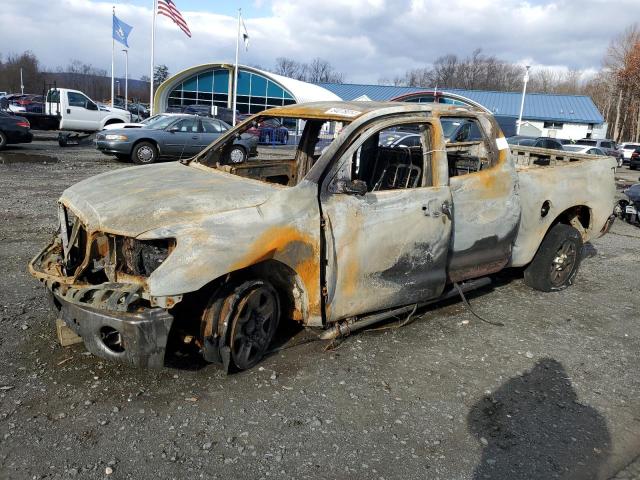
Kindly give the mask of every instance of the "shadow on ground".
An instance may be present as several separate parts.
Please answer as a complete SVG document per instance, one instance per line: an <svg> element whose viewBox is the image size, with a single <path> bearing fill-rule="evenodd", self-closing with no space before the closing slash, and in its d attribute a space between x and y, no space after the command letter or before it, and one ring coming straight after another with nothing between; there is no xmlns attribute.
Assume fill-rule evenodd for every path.
<svg viewBox="0 0 640 480"><path fill-rule="evenodd" d="M483 444L482 459L474 470L473 479L514 480L518 479L545 480L551 479L582 480L597 478L601 466L606 462L611 446L610 436L604 418L594 409L580 403L563 367L558 361L548 358L539 360L533 369L509 380L493 393L484 397L473 406L467 418L469 429Z"/></svg>

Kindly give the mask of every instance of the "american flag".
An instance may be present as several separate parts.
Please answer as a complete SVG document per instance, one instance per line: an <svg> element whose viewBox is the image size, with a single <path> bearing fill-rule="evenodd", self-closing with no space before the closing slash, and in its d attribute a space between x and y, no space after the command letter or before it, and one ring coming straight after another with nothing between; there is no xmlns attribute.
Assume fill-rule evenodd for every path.
<svg viewBox="0 0 640 480"><path fill-rule="evenodd" d="M172 0L158 0L158 14L163 15L169 18L191 39L191 33L186 22L177 8L175 4Z"/></svg>

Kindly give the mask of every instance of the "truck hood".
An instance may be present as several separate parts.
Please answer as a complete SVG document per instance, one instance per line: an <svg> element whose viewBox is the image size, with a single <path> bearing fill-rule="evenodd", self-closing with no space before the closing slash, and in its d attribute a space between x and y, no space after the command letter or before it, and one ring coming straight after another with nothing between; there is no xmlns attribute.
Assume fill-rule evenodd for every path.
<svg viewBox="0 0 640 480"><path fill-rule="evenodd" d="M218 213L260 205L281 188L223 172L197 164L185 165L175 162L165 164L126 168L92 177L68 188L59 200L84 222L89 231L103 231L121 235L135 237L151 230L176 226L191 221L202 220Z"/></svg>

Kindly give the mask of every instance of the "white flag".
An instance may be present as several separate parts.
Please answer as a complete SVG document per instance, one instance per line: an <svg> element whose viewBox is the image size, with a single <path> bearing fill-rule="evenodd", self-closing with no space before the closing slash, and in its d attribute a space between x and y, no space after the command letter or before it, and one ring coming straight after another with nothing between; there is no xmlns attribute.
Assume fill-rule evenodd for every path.
<svg viewBox="0 0 640 480"><path fill-rule="evenodd" d="M246 52L247 50L248 52L249 42L249 35L246 26L242 17L241 18L241 23L243 31L242 33L242 37L244 42Z"/></svg>

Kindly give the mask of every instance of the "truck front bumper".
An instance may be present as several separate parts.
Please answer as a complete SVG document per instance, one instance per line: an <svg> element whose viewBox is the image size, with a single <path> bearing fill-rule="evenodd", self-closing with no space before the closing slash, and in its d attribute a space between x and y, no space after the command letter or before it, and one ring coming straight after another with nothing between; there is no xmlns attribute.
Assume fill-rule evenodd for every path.
<svg viewBox="0 0 640 480"><path fill-rule="evenodd" d="M77 335L81 337L88 351L97 356L111 360L127 363L133 366L151 368L163 368L167 342L173 321L173 317L167 310L159 308L148 308L136 313L117 312L93 308L73 303L58 295L49 291L54 304L59 311L62 319Z"/></svg>

